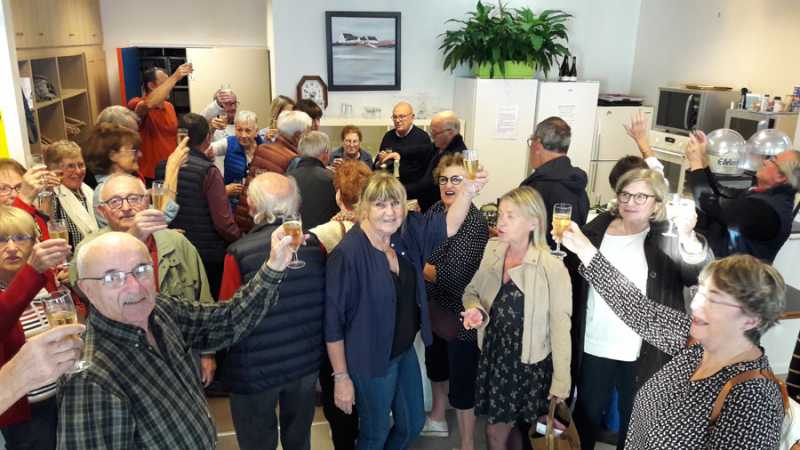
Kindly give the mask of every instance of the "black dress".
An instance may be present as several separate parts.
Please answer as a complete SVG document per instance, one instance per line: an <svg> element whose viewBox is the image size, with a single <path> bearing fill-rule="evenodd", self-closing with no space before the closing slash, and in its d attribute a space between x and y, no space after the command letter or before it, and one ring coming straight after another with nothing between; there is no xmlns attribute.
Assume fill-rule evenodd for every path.
<svg viewBox="0 0 800 450"><path fill-rule="evenodd" d="M488 416L489 423L512 423L518 420L533 422L541 415L546 414L548 405L547 398L553 372L552 359L550 355L540 362L533 364L525 364L521 362L524 307L524 293L510 280L502 286L492 305L477 376L475 414Z"/></svg>

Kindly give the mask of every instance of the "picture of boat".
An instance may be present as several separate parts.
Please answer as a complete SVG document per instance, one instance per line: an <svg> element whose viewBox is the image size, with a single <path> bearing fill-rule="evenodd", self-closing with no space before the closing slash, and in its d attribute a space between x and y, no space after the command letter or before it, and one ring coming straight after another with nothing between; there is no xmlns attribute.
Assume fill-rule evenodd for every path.
<svg viewBox="0 0 800 450"><path fill-rule="evenodd" d="M374 48L390 48L395 47L397 41L391 40L380 40L376 37L372 35L358 35L346 32L339 33L339 37L331 44L334 46L358 46Z"/></svg>

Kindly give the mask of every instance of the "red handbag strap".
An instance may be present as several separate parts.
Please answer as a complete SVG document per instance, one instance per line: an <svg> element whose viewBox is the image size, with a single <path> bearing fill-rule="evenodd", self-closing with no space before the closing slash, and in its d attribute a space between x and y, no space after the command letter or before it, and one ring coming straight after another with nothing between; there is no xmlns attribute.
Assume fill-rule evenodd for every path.
<svg viewBox="0 0 800 450"><path fill-rule="evenodd" d="M784 408L786 411L789 407L788 398L788 394L784 383L779 379L768 369L752 369L741 373L728 380L718 395L715 401L709 418L712 425L716 423L721 413L726 398L730 392L737 384L757 378L765 378L773 381L778 384L781 392Z"/></svg>

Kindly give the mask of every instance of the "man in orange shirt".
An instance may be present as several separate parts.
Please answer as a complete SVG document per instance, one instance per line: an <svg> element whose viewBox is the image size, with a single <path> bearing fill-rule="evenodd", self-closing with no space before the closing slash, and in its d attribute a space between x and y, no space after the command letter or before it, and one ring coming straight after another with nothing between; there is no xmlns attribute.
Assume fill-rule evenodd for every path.
<svg viewBox="0 0 800 450"><path fill-rule="evenodd" d="M177 143L177 135L178 121L174 107L167 99L177 83L193 71L191 63L187 63L178 67L172 75L168 76L163 69L155 67L145 71L142 76L143 82L144 97L135 97L128 102L128 108L134 110L141 120L139 130L142 142L141 147L142 155L139 161L140 172L149 185L155 177L155 167L161 160L166 160L175 148Z"/></svg>

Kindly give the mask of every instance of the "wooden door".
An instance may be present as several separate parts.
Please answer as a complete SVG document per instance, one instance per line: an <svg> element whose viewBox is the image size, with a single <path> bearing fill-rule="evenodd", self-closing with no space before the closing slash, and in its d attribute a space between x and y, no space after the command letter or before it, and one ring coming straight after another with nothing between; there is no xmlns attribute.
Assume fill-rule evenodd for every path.
<svg viewBox="0 0 800 450"><path fill-rule="evenodd" d="M87 67L89 88L91 107L92 123L95 119L101 110L110 105L110 97L108 85L106 62L104 55L100 52L95 55L87 55Z"/></svg>
<svg viewBox="0 0 800 450"><path fill-rule="evenodd" d="M81 0L57 0L49 2L53 8L50 14L43 14L42 17L48 17L51 21L54 32L53 46L72 46L84 44L83 10L86 6L85 2Z"/></svg>
<svg viewBox="0 0 800 450"><path fill-rule="evenodd" d="M32 42L35 32L30 19L36 15L31 6L34 3L29 0L13 0L11 4L11 11L13 22L16 48L27 48L31 47Z"/></svg>
<svg viewBox="0 0 800 450"><path fill-rule="evenodd" d="M84 38L86 45L95 45L102 44L103 39L102 34L102 29L100 12L100 8L98 0L82 0L84 4L83 10L84 16L83 15L84 30L85 34Z"/></svg>
<svg viewBox="0 0 800 450"><path fill-rule="evenodd" d="M267 48L221 47L215 48L186 48L187 61L193 64L195 74L189 79L189 90L191 111L199 113L210 103L215 93L223 83L230 84L240 103L239 110L248 110L257 113L260 127L267 127L271 100L269 69L269 54ZM220 70L220 68L228 68L231 70Z"/></svg>

